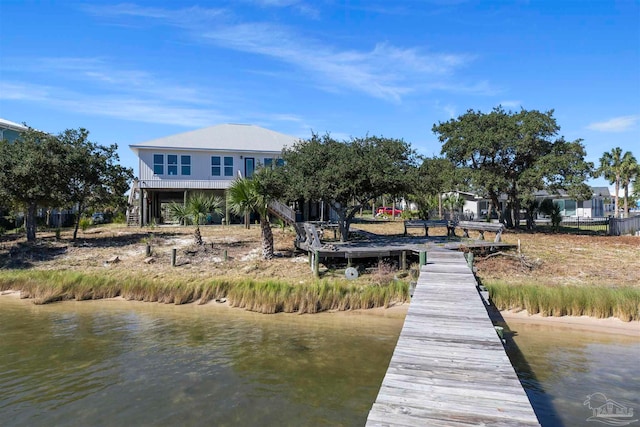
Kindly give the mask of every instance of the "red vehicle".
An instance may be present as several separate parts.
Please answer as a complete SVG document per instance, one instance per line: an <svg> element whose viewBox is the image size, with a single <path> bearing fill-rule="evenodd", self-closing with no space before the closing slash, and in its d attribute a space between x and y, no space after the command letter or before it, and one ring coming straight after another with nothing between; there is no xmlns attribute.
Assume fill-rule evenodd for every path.
<svg viewBox="0 0 640 427"><path fill-rule="evenodd" d="M395 208L390 207L386 207L382 206L384 207L379 207L376 212L377 216L381 215L398 216L402 214L402 210Z"/></svg>

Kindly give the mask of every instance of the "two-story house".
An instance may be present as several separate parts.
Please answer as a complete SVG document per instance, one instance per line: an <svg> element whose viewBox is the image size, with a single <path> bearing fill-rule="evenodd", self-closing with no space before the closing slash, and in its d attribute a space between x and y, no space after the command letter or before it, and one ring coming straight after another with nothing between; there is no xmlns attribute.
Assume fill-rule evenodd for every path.
<svg viewBox="0 0 640 427"><path fill-rule="evenodd" d="M237 124L223 124L131 145L130 146L139 159L139 177L132 188L129 201L130 205L129 217L141 225L147 225L153 221L160 223L168 219L165 209L171 201L184 202L188 197L189 192L204 192L222 196L236 177L251 177L258 165L268 165L282 161L281 154L284 147L291 147L298 142L298 138L253 125Z"/></svg>

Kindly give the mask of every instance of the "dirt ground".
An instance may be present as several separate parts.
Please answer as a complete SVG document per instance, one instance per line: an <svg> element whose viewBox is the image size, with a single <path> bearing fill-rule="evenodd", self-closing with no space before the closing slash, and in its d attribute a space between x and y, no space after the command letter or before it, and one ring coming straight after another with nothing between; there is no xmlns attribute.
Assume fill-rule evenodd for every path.
<svg viewBox="0 0 640 427"><path fill-rule="evenodd" d="M8 233L0 237L0 269L70 270L110 272L116 275L140 274L152 278L181 278L196 279L217 276L283 280L300 283L314 280L305 254L294 252L293 244L295 233L289 228L273 228L277 257L270 261L261 260L260 226L254 225L248 230L241 226L201 226L201 232L206 246L195 252L193 245L194 226L142 228L109 224L90 228L85 232L79 231L78 239L73 243L70 230L63 231L58 241L54 232L38 232L36 244L27 244L23 236ZM506 231L502 241L516 244L520 241L521 257L515 249L504 250L504 255L479 254L475 257L478 274L481 279L504 280L510 283L536 283L552 285L640 286L640 237L626 236L621 237L513 232ZM356 224L353 227L380 234L399 235L403 232L402 221ZM172 248L177 249L177 267L171 267ZM446 234L445 229L430 230L430 235ZM325 277L345 277L340 273L327 273ZM147 244L151 246L152 256L148 258L146 251ZM487 239L494 239L488 232Z"/></svg>

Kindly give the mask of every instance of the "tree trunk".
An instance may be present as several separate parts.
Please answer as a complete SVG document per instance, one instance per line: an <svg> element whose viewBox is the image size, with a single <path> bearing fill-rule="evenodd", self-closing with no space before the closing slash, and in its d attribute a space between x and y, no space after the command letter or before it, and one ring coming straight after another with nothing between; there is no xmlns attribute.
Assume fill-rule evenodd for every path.
<svg viewBox="0 0 640 427"><path fill-rule="evenodd" d="M265 216L261 216L260 223L261 227L262 247L263 259L268 260L274 258L274 240L272 231L269 222Z"/></svg>
<svg viewBox="0 0 640 427"><path fill-rule="evenodd" d="M615 185L615 194L614 207L615 211L614 214L614 218L618 218L619 216L619 194L620 180L619 176L616 176Z"/></svg>
<svg viewBox="0 0 640 427"><path fill-rule="evenodd" d="M78 227L79 229L79 223L81 218L81 214L84 208L83 206L79 204L78 207L78 211L76 216L75 221L73 236L72 240L75 241L77 237Z"/></svg>
<svg viewBox="0 0 640 427"><path fill-rule="evenodd" d="M30 203L27 208L27 214L25 218L25 228L27 237L27 241L31 242L36 240L36 235L37 226L36 221L36 213L37 207L35 203Z"/></svg>
<svg viewBox="0 0 640 427"><path fill-rule="evenodd" d="M624 217L627 218L629 217L628 198L628 195L629 183L625 183L624 188Z"/></svg>
<svg viewBox="0 0 640 427"><path fill-rule="evenodd" d="M504 222L502 213L500 209L499 202L497 194L493 193L490 193L490 196L493 207L494 208L498 218L499 222L502 223ZM490 221L490 216L489 219Z"/></svg>
<svg viewBox="0 0 640 427"><path fill-rule="evenodd" d="M197 246L202 246L203 244L203 242L200 230L198 223L196 223L196 228L194 232L194 241Z"/></svg>

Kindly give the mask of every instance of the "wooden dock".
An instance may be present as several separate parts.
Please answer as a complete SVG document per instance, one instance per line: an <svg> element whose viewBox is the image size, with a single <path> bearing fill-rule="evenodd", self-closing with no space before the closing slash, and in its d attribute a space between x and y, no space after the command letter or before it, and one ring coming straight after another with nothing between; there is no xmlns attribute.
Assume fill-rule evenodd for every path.
<svg viewBox="0 0 640 427"><path fill-rule="evenodd" d="M429 251L427 255L427 264L423 267L397 344L377 398L368 416L366 426L470 426L474 425L499 426L540 426L537 418L489 317L478 291L475 278L462 253L449 251Z"/></svg>

